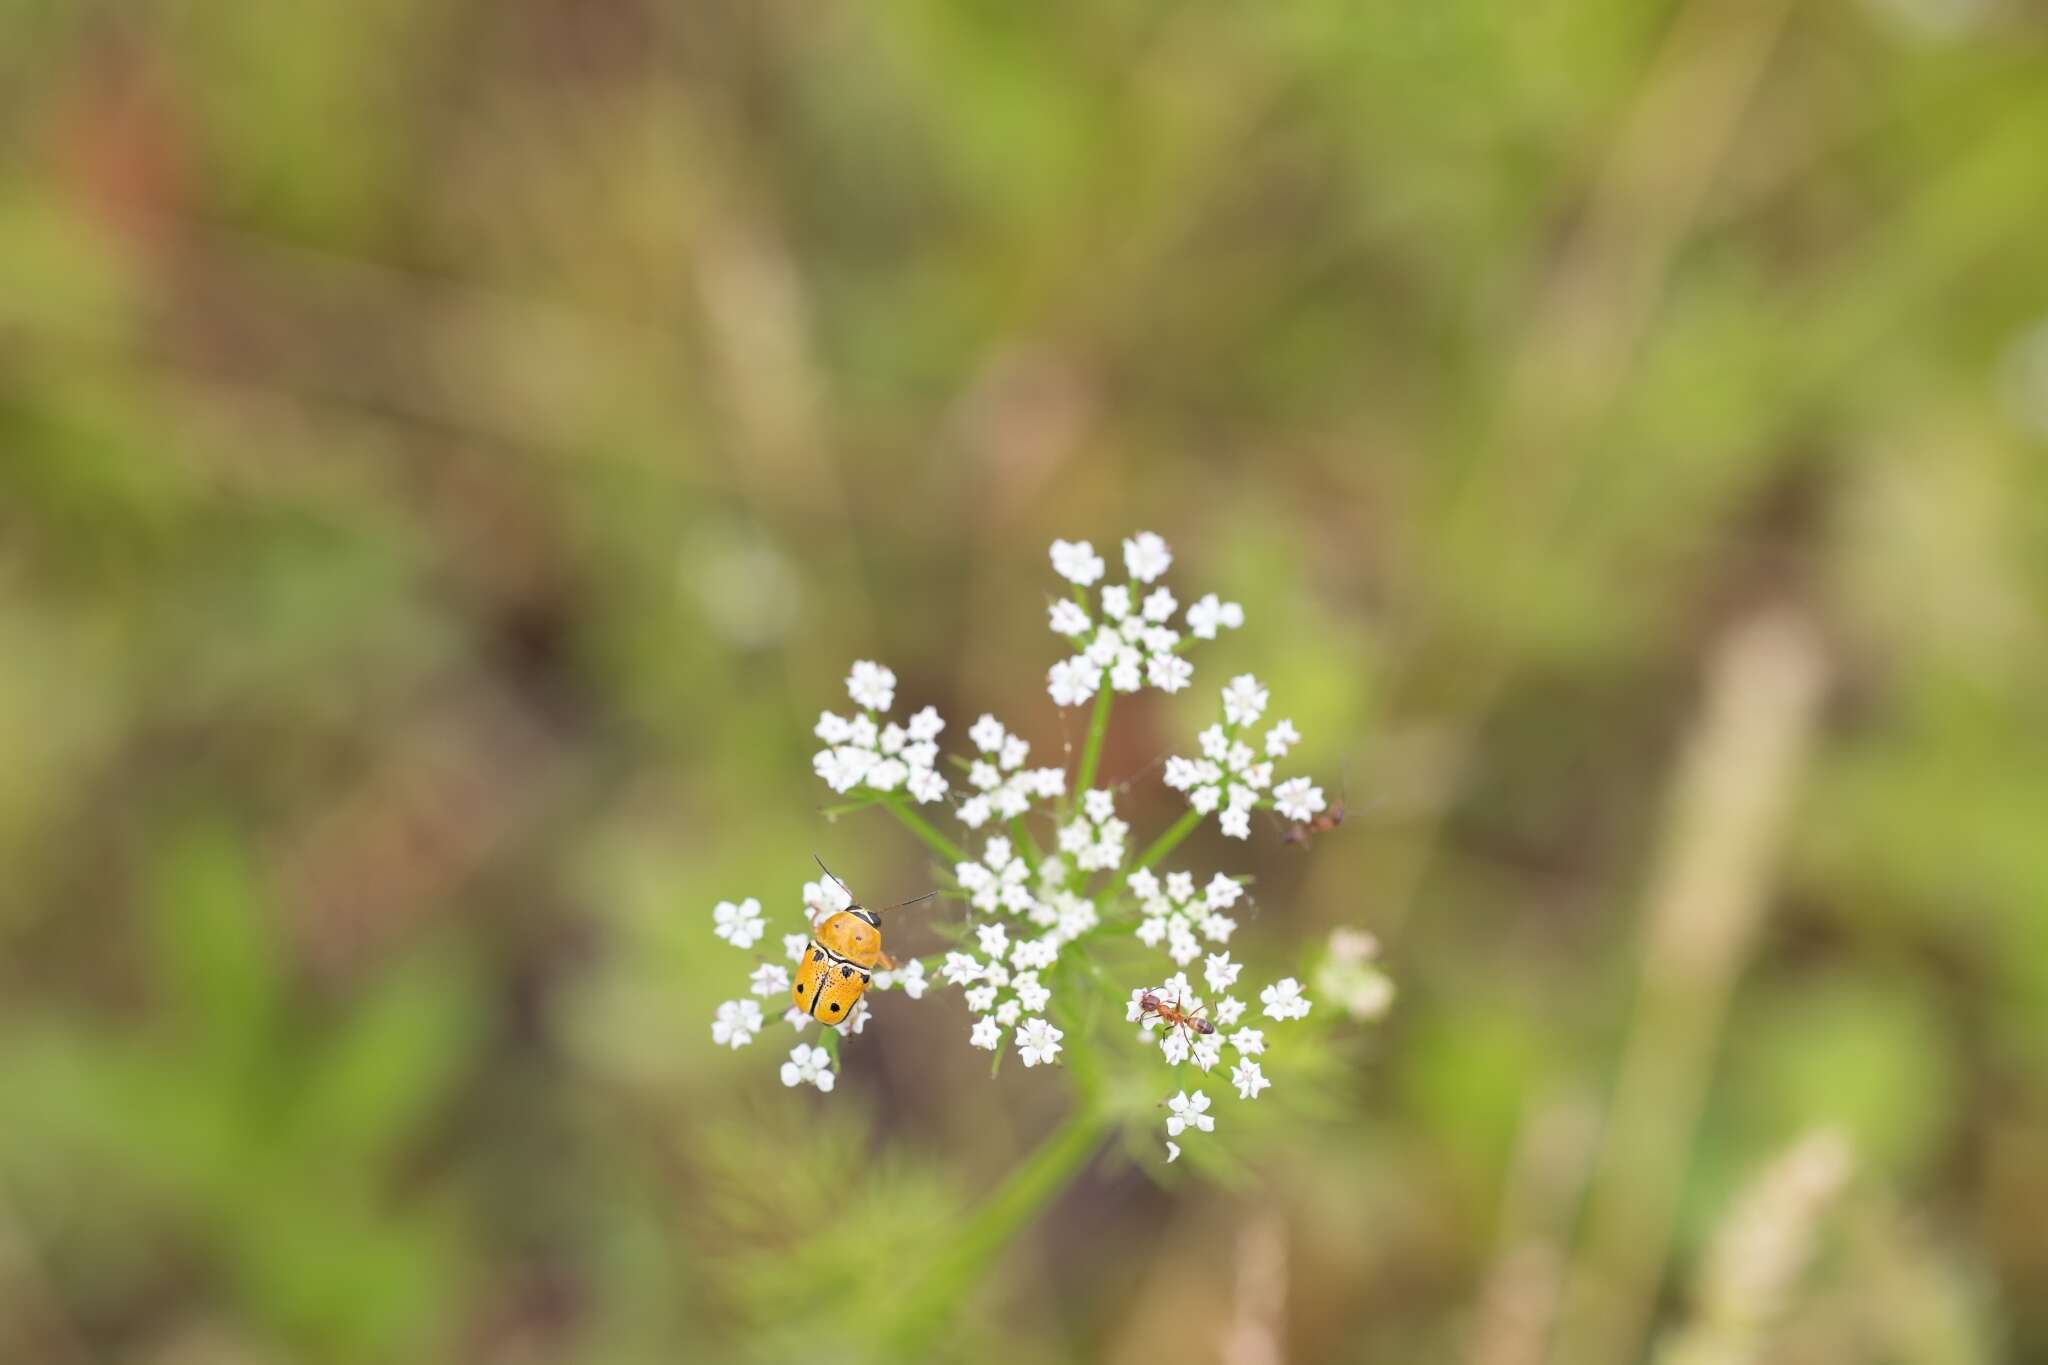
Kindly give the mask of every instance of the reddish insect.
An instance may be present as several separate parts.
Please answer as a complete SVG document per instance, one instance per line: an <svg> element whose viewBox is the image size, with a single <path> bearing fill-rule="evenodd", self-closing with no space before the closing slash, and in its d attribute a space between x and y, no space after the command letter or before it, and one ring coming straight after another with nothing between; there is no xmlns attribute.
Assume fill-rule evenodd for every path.
<svg viewBox="0 0 2048 1365"><path fill-rule="evenodd" d="M1146 990L1139 998L1140 1019L1159 1018L1168 1028L1204 1035L1214 1034L1214 1024L1206 1017L1206 1005L1190 1010L1183 1007L1182 999L1177 996L1170 1002L1154 991Z"/></svg>
<svg viewBox="0 0 2048 1365"><path fill-rule="evenodd" d="M1341 800L1327 810L1316 815L1306 822L1298 822L1287 827L1280 836L1283 844L1306 846L1314 836L1329 832L1344 822L1347 812L1346 804Z"/></svg>

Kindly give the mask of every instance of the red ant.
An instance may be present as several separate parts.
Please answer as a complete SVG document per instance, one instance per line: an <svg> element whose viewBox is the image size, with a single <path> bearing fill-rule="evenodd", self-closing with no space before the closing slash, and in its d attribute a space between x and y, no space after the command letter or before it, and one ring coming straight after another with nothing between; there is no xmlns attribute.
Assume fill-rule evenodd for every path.
<svg viewBox="0 0 2048 1365"><path fill-rule="evenodd" d="M1152 990L1145 990L1139 999L1140 1017L1157 1017L1166 1023L1169 1029L1180 1029L1208 1036L1216 1032L1213 1023L1205 1017L1206 1005L1190 1011L1183 1008L1179 996L1169 1003Z"/></svg>

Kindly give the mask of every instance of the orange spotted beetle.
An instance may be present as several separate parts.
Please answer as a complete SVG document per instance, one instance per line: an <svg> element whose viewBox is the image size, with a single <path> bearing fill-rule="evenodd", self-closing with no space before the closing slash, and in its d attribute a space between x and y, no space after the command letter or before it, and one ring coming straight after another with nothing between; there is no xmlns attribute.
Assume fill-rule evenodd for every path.
<svg viewBox="0 0 2048 1365"><path fill-rule="evenodd" d="M815 924L795 975L792 997L796 1008L828 1027L837 1027L850 1018L872 980L873 970L879 965L886 969L895 965L883 954L879 913L863 906L843 881L817 860L821 869L847 893L852 903ZM911 905L937 894L932 892L889 909Z"/></svg>

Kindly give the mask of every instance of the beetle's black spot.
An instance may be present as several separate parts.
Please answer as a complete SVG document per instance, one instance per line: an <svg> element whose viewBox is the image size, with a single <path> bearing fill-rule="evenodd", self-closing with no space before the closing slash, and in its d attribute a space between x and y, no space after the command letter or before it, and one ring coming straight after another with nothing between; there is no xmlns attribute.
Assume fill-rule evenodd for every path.
<svg viewBox="0 0 2048 1365"><path fill-rule="evenodd" d="M822 949L813 948L811 956L813 962L821 961L824 955Z"/></svg>
<svg viewBox="0 0 2048 1365"><path fill-rule="evenodd" d="M796 994L800 996L805 993L805 986L800 982L796 987Z"/></svg>
<svg viewBox="0 0 2048 1365"><path fill-rule="evenodd" d="M842 1007L840 1003L835 1001L829 1005L830 1012L839 1013Z"/></svg>
<svg viewBox="0 0 2048 1365"><path fill-rule="evenodd" d="M854 974L854 969L850 966L841 966L842 979L850 979Z"/></svg>
<svg viewBox="0 0 2048 1365"><path fill-rule="evenodd" d="M864 986L871 982L871 975L863 971L861 978Z"/></svg>

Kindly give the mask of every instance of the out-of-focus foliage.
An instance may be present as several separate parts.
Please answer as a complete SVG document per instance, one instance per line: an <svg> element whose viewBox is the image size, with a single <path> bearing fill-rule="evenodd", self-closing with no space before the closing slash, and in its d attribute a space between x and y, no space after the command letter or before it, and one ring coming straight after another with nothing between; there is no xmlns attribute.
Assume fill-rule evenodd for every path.
<svg viewBox="0 0 2048 1365"><path fill-rule="evenodd" d="M1246 953L1269 966L1340 924L1377 930L1402 996L1302 1127L1269 1133L1228 1191L1101 1161L961 1304L947 1358L1126 1360L1533 1361L1574 1269L1576 1213L1638 997L1646 888L1707 664L1733 621L1788 608L1825 642L1829 689L1726 1013L1710 1019L1703 1108L1672 1162L1673 1248L1653 1250L1631 1359L1675 1338L1704 1249L1755 1172L1816 1124L1845 1135L1857 1162L1765 1359L1948 1363L2048 1355L2048 251L2048 17L2026 0L1346 5L639 3L0 4L0 1360L75 1362L795 1360L862 1325L1057 1116L1059 1085L1015 1067L991 1082L951 1000L880 1017L832 1097L782 1091L764 1054L712 1048L711 902L796 892L816 848L858 884L915 890L930 872L892 828L821 820L808 730L852 657L880 657L960 727L995 709L1050 756L1076 731L1043 696L1045 542L1155 528L1251 615L1183 698L1122 723L1104 772L1137 775L1247 667L1294 701L1308 760L1356 813L1304 855L1262 838Z"/></svg>

